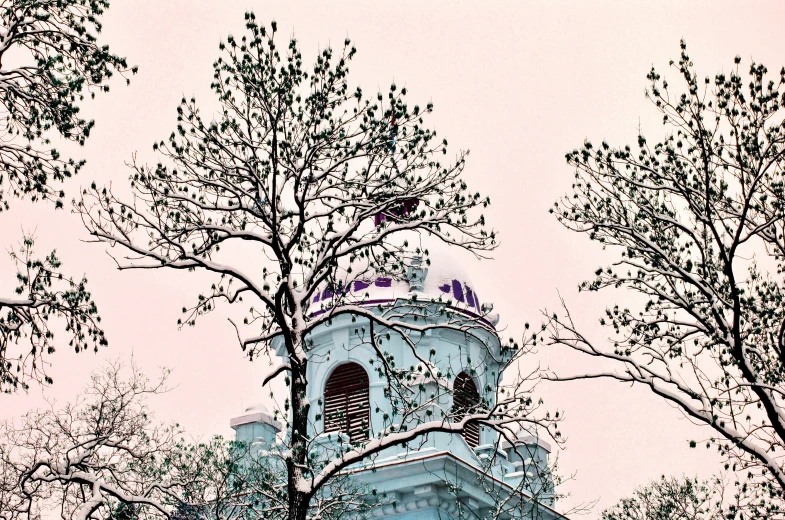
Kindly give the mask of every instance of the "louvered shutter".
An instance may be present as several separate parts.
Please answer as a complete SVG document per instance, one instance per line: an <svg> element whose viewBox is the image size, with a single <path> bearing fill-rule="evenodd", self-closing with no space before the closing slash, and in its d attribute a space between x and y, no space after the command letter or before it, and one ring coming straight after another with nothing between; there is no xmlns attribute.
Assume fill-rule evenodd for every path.
<svg viewBox="0 0 785 520"><path fill-rule="evenodd" d="M461 420L468 413L474 412L476 406L480 401L477 389L471 377L463 372L456 377L453 388L453 397L456 420ZM480 437L480 425L475 422L467 424L462 434L468 445L473 448L479 447Z"/></svg>
<svg viewBox="0 0 785 520"><path fill-rule="evenodd" d="M369 394L369 382L367 374L363 368L357 363L348 363L338 366L328 379L325 387L324 402L324 432L331 432L339 431L348 435L351 442L357 442L367 439L370 419Z"/></svg>

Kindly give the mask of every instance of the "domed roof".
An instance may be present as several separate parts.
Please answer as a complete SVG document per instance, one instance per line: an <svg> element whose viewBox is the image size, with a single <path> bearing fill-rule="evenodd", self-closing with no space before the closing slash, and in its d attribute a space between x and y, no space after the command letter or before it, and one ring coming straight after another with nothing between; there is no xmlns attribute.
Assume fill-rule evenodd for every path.
<svg viewBox="0 0 785 520"><path fill-rule="evenodd" d="M281 424L277 421L275 419L266 406L260 402L249 405L241 416L232 418L230 421L230 426L237 431L237 428L247 424L258 423L262 423L270 425L279 431L281 428Z"/></svg>
<svg viewBox="0 0 785 520"><path fill-rule="evenodd" d="M251 404L245 408L244 413L248 414L253 413L262 413L269 414L268 408L262 402L256 402Z"/></svg>
<svg viewBox="0 0 785 520"><path fill-rule="evenodd" d="M442 302L459 309L477 315L482 315L482 304L476 288L460 265L440 246L428 255L429 265L422 258L416 258L409 266L406 279L396 279L383 275L353 281L343 288L345 303L366 305L392 302L400 298L408 299L414 297L421 301L426 300ZM321 301L328 305L334 296L334 291L326 288L312 298L312 304L318 305Z"/></svg>

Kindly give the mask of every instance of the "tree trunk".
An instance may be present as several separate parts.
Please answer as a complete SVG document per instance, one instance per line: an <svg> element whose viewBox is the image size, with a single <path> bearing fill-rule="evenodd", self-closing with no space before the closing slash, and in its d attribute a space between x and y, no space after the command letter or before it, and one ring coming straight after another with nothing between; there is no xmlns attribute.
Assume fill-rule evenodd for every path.
<svg viewBox="0 0 785 520"><path fill-rule="evenodd" d="M311 476L303 473L303 469L307 464L307 447L306 442L308 431L308 418L309 406L306 401L307 379L306 380L307 359L296 359L296 353L302 351L295 340L295 347L290 354L291 373L290 394L292 415L291 440L290 446L291 452L291 458L287 461L289 500L289 520L306 520L310 496L298 489L298 484Z"/></svg>

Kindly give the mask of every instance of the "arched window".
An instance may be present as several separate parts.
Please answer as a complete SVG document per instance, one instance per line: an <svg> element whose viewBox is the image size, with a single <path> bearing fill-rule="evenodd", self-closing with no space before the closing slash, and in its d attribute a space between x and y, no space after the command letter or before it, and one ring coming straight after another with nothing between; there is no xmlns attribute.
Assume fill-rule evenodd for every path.
<svg viewBox="0 0 785 520"><path fill-rule="evenodd" d="M463 372L456 377L453 387L453 393L454 411L456 420L461 420L467 413L471 413L475 411L477 406L480 402L479 394L475 384L470 376ZM467 424L462 434L465 440L470 447L475 448L479 446L480 438L480 425L475 422Z"/></svg>
<svg viewBox="0 0 785 520"><path fill-rule="evenodd" d="M351 442L357 442L367 439L370 420L369 393L369 380L366 372L358 363L346 363L337 367L327 380L324 396L324 432L342 432L349 436Z"/></svg>

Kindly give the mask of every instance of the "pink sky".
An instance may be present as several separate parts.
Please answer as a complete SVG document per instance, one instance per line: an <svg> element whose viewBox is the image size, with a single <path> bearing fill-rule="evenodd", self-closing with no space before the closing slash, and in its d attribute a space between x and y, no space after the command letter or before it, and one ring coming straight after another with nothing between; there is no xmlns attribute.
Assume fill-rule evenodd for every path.
<svg viewBox="0 0 785 520"><path fill-rule="evenodd" d="M555 305L560 290L577 320L598 335L597 318L614 294L577 295L577 284L610 259L585 237L567 232L547 213L554 200L569 189L573 172L565 165L563 155L586 139L622 144L634 141L639 124L650 141L663 135L658 117L642 94L651 64L665 72L669 59L678 57L679 39L684 38L701 75L729 69L736 53L746 66L752 56L776 72L785 62L785 34L781 29L785 5L778 2L545 2L295 2L172 0L137 0L113 4L105 21L105 42L141 69L129 88L116 81L111 91L84 108L98 123L85 149L73 151L89 161L81 175L67 186L69 199L90 181L125 185L129 170L123 165L136 150L140 161L156 161L150 145L173 131L179 98L194 95L206 107L213 106L209 87L218 41L230 33L241 34L244 10L253 8L260 20L277 20L282 34L296 34L307 63L324 45L351 37L359 51L352 68L352 80L367 92L395 83L410 89L409 101L435 102L433 126L456 149L472 149L465 175L471 186L492 197L487 219L500 233L502 244L488 263L463 258L464 266L484 301L493 301L508 335L519 336L524 321L538 322L538 308ZM55 385L43 391L34 386L28 395L0 396L0 418L14 417L41 403L43 396L70 399L104 358L130 355L150 373L158 366L171 366L176 389L152 403L160 420L176 420L195 436L230 435L229 420L253 399L253 387L270 368L263 362L248 363L243 357L221 309L190 330L176 330L180 307L193 302L200 288L199 276L160 272L117 272L102 245L82 243L86 236L74 214L16 202L10 212L0 215L2 244L17 242L23 229L36 231L40 253L56 248L71 274L86 272L105 323L110 346L98 354L74 354L65 347L53 357ZM675 410L641 390L605 381L543 386L547 405L567 412L562 428L570 440L559 456L561 473L576 475L561 491L573 494L564 504L601 499L591 518L639 485L662 474L706 475L718 468L713 453L687 448L687 438L703 439L710 434L693 426ZM584 360L560 351L542 352L527 362L564 370L579 369ZM13 271L6 259L0 259L0 289L13 283Z"/></svg>

